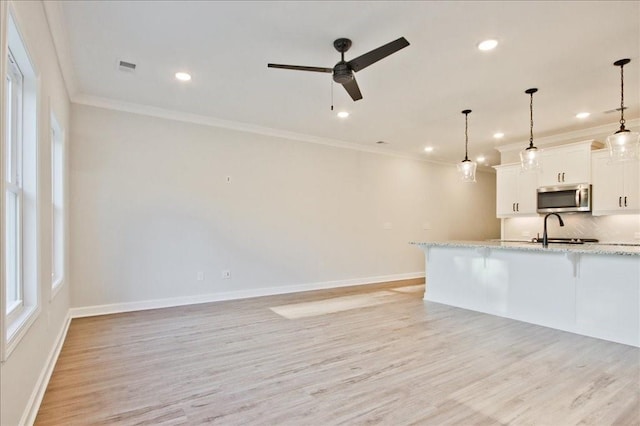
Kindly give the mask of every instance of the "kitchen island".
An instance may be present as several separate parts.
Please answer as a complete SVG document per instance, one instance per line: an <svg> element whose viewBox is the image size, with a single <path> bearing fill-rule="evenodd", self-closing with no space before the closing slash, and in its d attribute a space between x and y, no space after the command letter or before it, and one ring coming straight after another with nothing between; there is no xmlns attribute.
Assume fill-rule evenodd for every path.
<svg viewBox="0 0 640 426"><path fill-rule="evenodd" d="M553 244L546 248L538 243L495 241L412 242L425 251L426 285L424 300L491 314L629 345L640 347L640 247L627 245L583 244Z"/></svg>

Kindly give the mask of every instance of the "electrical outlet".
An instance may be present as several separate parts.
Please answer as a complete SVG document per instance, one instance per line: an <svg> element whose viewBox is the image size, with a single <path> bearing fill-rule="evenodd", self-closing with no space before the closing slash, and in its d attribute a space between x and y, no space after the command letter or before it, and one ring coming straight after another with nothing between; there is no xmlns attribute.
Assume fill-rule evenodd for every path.
<svg viewBox="0 0 640 426"><path fill-rule="evenodd" d="M640 232L635 232L634 234L634 238L638 240L640 240Z"/></svg>
<svg viewBox="0 0 640 426"><path fill-rule="evenodd" d="M204 279L204 272L200 271L197 274L197 280L199 281L203 281Z"/></svg>
<svg viewBox="0 0 640 426"><path fill-rule="evenodd" d="M431 224L430 222L426 222L422 224L422 229L425 230L431 230L432 228Z"/></svg>
<svg viewBox="0 0 640 426"><path fill-rule="evenodd" d="M530 235L530 231L524 230L526 231L522 231L522 236L527 237L531 236Z"/></svg>
<svg viewBox="0 0 640 426"><path fill-rule="evenodd" d="M231 277L231 271L229 270L223 270L221 275L223 279L230 279Z"/></svg>
<svg viewBox="0 0 640 426"><path fill-rule="evenodd" d="M392 223L390 222L385 222L383 225L383 229L387 230L391 230L392 228Z"/></svg>

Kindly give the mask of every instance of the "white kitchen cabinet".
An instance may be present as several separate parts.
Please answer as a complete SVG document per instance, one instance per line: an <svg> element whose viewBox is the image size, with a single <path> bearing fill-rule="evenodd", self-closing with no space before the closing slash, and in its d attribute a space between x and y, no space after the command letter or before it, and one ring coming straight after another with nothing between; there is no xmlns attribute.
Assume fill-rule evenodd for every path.
<svg viewBox="0 0 640 426"><path fill-rule="evenodd" d="M522 172L520 164L496 166L496 180L497 184L496 203L496 211L497 217L508 217L530 215L536 215L536 192L538 176L536 172Z"/></svg>
<svg viewBox="0 0 640 426"><path fill-rule="evenodd" d="M602 147L602 144L594 141L586 141L584 142L574 143L552 148L545 148L541 156L541 171L539 181L539 186L549 186L564 185L586 183L591 183L591 149Z"/></svg>
<svg viewBox="0 0 640 426"><path fill-rule="evenodd" d="M592 186L592 215L598 215L640 213L640 161L611 162L608 151L597 151L592 158L592 175L593 179Z"/></svg>

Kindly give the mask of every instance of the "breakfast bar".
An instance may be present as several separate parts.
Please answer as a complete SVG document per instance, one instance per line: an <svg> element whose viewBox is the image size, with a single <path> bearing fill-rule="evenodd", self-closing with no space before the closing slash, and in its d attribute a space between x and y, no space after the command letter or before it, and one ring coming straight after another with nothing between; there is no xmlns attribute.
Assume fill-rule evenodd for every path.
<svg viewBox="0 0 640 426"><path fill-rule="evenodd" d="M640 247L628 245L586 244L555 244L545 248L540 243L496 241L450 241L446 242L421 242L411 243L425 250L426 286L424 300L486 313L625 344L640 347Z"/></svg>

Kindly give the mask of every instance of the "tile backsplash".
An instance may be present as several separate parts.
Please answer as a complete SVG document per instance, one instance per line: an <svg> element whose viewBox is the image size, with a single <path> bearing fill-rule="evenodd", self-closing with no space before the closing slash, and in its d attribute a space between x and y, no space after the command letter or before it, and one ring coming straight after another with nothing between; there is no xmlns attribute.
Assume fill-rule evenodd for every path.
<svg viewBox="0 0 640 426"><path fill-rule="evenodd" d="M566 226L560 227L557 218L551 216L547 221L548 236L552 237L573 238L596 238L602 243L629 243L640 244L640 215L627 215L593 216L589 213L560 213ZM509 218L503 220L502 229L502 239L511 240L529 240L538 235L542 236L544 216Z"/></svg>

